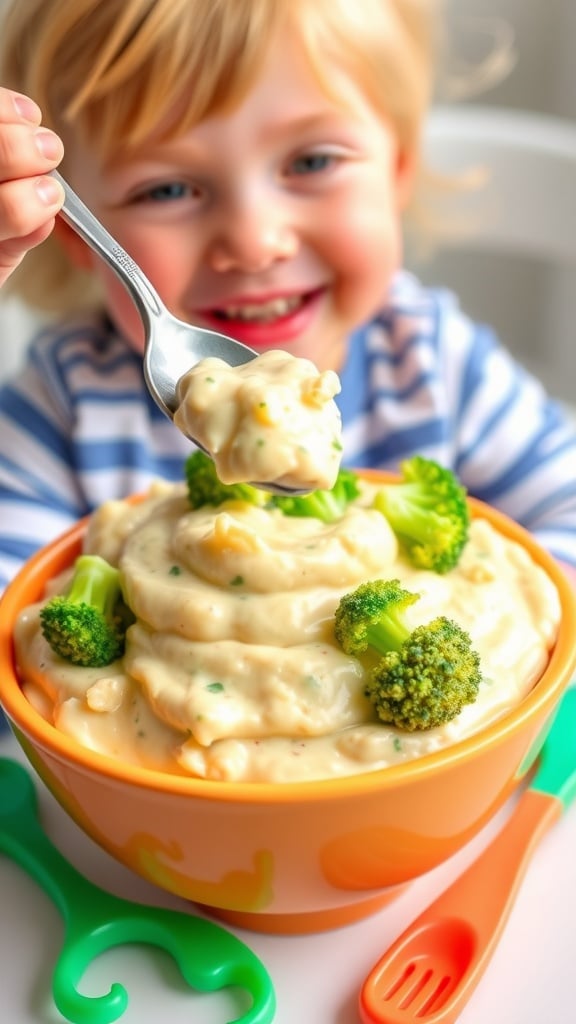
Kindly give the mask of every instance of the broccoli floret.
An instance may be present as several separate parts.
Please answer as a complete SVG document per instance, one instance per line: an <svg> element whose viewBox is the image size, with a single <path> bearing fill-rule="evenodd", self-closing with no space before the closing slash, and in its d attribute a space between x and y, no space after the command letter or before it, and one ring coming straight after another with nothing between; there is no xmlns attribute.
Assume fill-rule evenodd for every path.
<svg viewBox="0 0 576 1024"><path fill-rule="evenodd" d="M331 489L318 489L305 495L291 496L273 496L272 505L278 508L287 516L316 518L326 523L334 522L342 516L348 504L358 497L360 490L357 474L350 469L340 468L335 483Z"/></svg>
<svg viewBox="0 0 576 1024"><path fill-rule="evenodd" d="M81 555L76 560L72 579L66 594L53 596L40 610L40 621L43 635L54 652L63 659L76 665L87 667L98 667L108 665L124 653L126 628L134 618L123 601L118 570L101 557L94 555Z"/></svg>
<svg viewBox="0 0 576 1024"><path fill-rule="evenodd" d="M341 517L347 505L359 495L360 491L357 475L351 470L340 468L334 487L328 490L316 490L304 495L273 495L265 490L248 483L225 484L220 481L213 461L202 450L196 450L186 459L185 472L190 505L196 509L205 505L218 506L229 500L243 501L262 507L277 508L287 516L317 518L328 524Z"/></svg>
<svg viewBox="0 0 576 1024"><path fill-rule="evenodd" d="M263 506L269 503L270 496L267 492L248 483L225 484L219 480L213 460L202 451L198 449L188 456L185 463L185 475L188 492L188 499L191 506L196 509L206 505L213 506L218 506L227 501L239 500L252 504Z"/></svg>
<svg viewBox="0 0 576 1024"><path fill-rule="evenodd" d="M418 595L402 589L399 580L376 580L364 583L342 597L335 612L334 630L336 639L346 654L357 656L366 652L371 648L374 653L381 655L391 649L398 649L406 638L409 632L404 620L406 608L418 599Z"/></svg>
<svg viewBox="0 0 576 1024"><path fill-rule="evenodd" d="M420 596L403 589L398 579L369 581L342 597L335 613L335 636L345 652L356 656L367 652L378 657L376 664L370 669L364 692L374 705L379 719L406 731L425 730L444 724L459 714L464 706L476 700L481 679L479 655L472 647L470 635L453 621L442 616L411 630L405 619L406 609Z"/></svg>
<svg viewBox="0 0 576 1024"><path fill-rule="evenodd" d="M451 470L421 456L415 456L401 463L402 478L399 482L381 486L375 496L374 505L387 519L412 564L416 567L444 574L457 564L468 536L470 518L465 489Z"/></svg>

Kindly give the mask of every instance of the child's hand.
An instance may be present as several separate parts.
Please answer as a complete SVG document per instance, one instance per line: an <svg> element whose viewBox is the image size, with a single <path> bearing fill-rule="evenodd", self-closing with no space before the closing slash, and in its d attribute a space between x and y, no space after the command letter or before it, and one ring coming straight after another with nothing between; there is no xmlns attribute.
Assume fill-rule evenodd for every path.
<svg viewBox="0 0 576 1024"><path fill-rule="evenodd" d="M52 229L55 216L63 201L62 187L45 173L56 167L63 155L63 146L59 137L41 126L41 111L32 100L0 87L0 286L4 283L27 251L45 239Z"/></svg>

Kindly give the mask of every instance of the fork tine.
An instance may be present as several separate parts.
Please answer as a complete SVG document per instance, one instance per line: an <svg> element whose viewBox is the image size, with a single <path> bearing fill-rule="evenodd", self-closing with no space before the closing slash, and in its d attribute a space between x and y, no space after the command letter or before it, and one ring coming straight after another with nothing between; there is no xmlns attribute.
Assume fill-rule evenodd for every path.
<svg viewBox="0 0 576 1024"><path fill-rule="evenodd" d="M369 984L364 987L362 1002L363 1020L367 1022L377 1021L381 1024L395 1024L400 1021L425 1021L431 1013L435 1014L440 1010L455 984L455 978L435 963L433 967L427 957L408 960L402 969L395 969L391 963L384 965L381 973L374 973ZM377 1017L372 1011L378 1006Z"/></svg>
<svg viewBox="0 0 576 1024"><path fill-rule="evenodd" d="M399 975L383 998L390 1001L398 994L398 1005L400 1009L408 1008L419 1017L425 1018L431 1011L439 1008L453 985L454 979L449 972L442 971L442 963L435 961L434 966L426 965L426 957L408 963L403 973Z"/></svg>

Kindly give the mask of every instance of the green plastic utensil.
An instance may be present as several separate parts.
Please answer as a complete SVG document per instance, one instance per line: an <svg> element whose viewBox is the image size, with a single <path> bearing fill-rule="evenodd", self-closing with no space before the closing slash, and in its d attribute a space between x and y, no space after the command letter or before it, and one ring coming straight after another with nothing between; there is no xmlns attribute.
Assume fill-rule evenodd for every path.
<svg viewBox="0 0 576 1024"><path fill-rule="evenodd" d="M92 960L106 950L128 943L147 944L162 948L173 956L187 985L201 991L213 991L229 986L240 986L252 995L252 1007L229 1024L267 1024L273 1020L276 1006L274 990L266 968L246 945L219 925L187 913L132 902L111 894L92 883L78 872L48 839L40 824L36 791L29 773L16 761L0 757L0 850L12 858L31 875L54 901L63 915L65 926L64 943L53 973L53 998L60 1013L73 1024L110 1024L122 1015L128 1004L128 995L122 984L114 983L107 994L89 997L79 992L77 986Z"/></svg>

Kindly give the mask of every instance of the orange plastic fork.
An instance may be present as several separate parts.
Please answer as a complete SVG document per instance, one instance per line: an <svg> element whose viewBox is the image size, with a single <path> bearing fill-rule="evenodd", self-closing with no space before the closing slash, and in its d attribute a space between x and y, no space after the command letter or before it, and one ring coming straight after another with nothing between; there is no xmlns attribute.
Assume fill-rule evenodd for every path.
<svg viewBox="0 0 576 1024"><path fill-rule="evenodd" d="M482 976L507 920L517 891L538 842L576 795L576 687L566 692L542 750L539 768L504 827L466 871L426 909L398 938L369 973L360 992L360 1014L363 1024L453 1024Z"/></svg>

